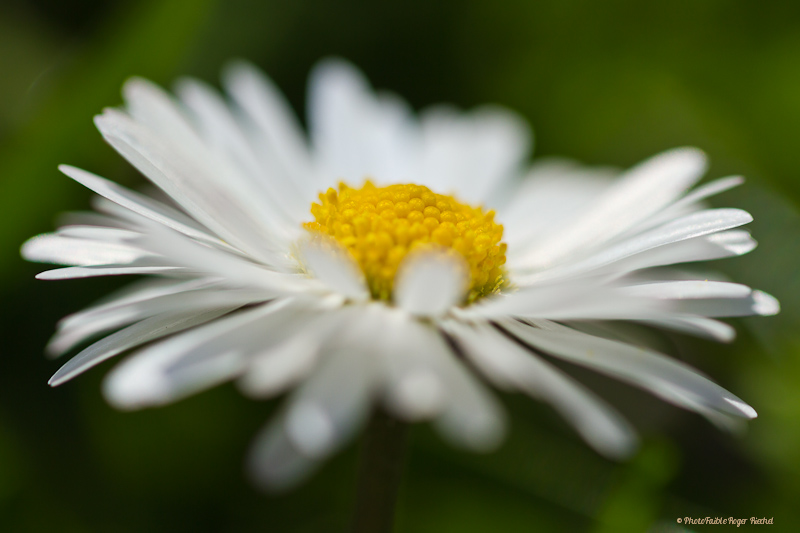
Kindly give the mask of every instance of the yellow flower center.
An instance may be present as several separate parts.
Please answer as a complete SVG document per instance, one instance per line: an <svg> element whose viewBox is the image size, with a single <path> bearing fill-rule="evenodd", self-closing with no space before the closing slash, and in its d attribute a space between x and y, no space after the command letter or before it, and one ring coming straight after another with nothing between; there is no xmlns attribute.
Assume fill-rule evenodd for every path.
<svg viewBox="0 0 800 533"><path fill-rule="evenodd" d="M394 280L399 266L409 253L430 248L440 248L457 252L465 259L470 271L468 302L498 291L504 283L504 269L506 244L502 242L503 227L494 221L494 211L487 211L458 202L454 197L434 193L426 187L412 184L401 184L379 187L367 180L361 189L353 189L339 182L338 191L332 188L319 195L319 203L311 203L311 213L316 220L303 224L307 230L331 236L351 254L364 273L374 299L390 300Z"/></svg>

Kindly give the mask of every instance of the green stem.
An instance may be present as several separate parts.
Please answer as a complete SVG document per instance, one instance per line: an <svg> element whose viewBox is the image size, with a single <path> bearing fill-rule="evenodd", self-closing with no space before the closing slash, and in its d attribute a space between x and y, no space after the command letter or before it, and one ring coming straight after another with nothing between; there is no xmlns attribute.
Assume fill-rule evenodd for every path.
<svg viewBox="0 0 800 533"><path fill-rule="evenodd" d="M353 533L391 533L393 529L395 505L404 468L406 444L408 428L407 424L393 418L379 410L373 416L365 433L361 453L356 506L353 527Z"/></svg>

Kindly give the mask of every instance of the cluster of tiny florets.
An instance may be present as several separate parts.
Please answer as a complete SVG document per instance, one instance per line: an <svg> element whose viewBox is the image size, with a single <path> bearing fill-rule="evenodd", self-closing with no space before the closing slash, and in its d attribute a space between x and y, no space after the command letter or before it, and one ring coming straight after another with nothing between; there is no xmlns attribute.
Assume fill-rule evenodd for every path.
<svg viewBox="0 0 800 533"><path fill-rule="evenodd" d="M319 196L319 203L312 203L311 212L315 220L304 224L305 229L331 236L349 251L364 273L373 297L386 300L390 299L394 279L401 262L412 251L438 247L454 251L464 258L469 268L469 288L468 301L496 292L504 283L502 266L505 262L506 244L502 242L503 226L494 221L495 213L460 203L451 196L436 194L426 187L412 184L399 184L378 188L368 180L361 189L354 189L340 182L337 190L330 188Z"/></svg>

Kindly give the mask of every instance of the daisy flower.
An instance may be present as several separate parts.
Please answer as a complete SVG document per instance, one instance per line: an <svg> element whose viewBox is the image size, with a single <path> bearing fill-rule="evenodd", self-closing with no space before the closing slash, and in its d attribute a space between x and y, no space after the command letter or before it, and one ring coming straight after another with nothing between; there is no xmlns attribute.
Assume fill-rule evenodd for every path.
<svg viewBox="0 0 800 533"><path fill-rule="evenodd" d="M687 365L624 339L616 326L624 320L722 341L733 339L734 329L716 317L776 314L779 305L773 297L743 285L689 274L674 265L741 255L756 247L748 232L739 228L753 220L745 210L706 208L704 199L742 183L739 177L724 178L693 188L706 170L706 157L695 148L679 148L658 155L624 172L587 168L565 161L545 161L526 167L532 137L523 119L502 108L486 107L465 113L448 106L433 107L417 115L396 95L374 91L354 66L330 60L314 69L309 86L307 136L274 84L254 67L238 62L224 72L225 97L198 80L180 80L173 96L147 81L133 78L124 85L124 109L107 109L94 120L103 137L157 188L158 196L140 194L78 168L62 165L61 172L97 193L94 213L73 213L56 232L31 238L21 249L25 259L69 266L39 273L44 280L130 274L147 276L103 302L61 320L47 350L58 356L89 340L105 334L65 363L49 381L55 387L113 356L137 349L106 376L103 392L111 404L125 410L162 405L231 379L248 397L266 398L291 390L286 406L255 440L250 463L258 479L273 487L296 483L355 434L376 406L404 421L430 420L446 439L475 450L492 449L503 436L506 419L487 382L502 390L519 391L553 406L599 454L618 459L635 450L636 434L615 409L551 362L553 357L614 377L728 428L757 415L752 407Z"/></svg>

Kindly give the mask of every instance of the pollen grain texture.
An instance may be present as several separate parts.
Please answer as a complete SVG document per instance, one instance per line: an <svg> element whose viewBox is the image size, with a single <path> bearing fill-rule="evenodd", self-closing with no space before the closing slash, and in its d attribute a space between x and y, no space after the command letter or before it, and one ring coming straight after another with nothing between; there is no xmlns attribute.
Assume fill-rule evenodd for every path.
<svg viewBox="0 0 800 533"><path fill-rule="evenodd" d="M390 300L395 275L402 261L409 253L428 248L440 248L456 252L465 259L470 271L468 302L498 291L504 283L504 269L506 244L502 242L503 226L494 221L495 213L461 203L451 196L434 193L426 187L412 184L399 184L379 188L368 180L362 188L354 189L340 182L337 190L330 188L319 196L319 202L311 205L314 221L305 223L303 227L312 232L318 232L332 237L348 250L364 273L373 298Z"/></svg>

